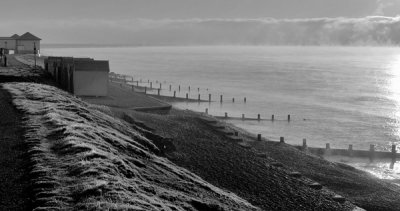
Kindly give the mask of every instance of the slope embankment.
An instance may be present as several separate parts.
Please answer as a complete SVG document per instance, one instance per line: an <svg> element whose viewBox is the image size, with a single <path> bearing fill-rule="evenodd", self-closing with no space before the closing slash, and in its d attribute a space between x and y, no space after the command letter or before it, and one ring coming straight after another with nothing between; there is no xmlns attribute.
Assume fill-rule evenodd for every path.
<svg viewBox="0 0 400 211"><path fill-rule="evenodd" d="M31 166L30 176L34 198L33 204L36 210L189 210L259 210L252 205L231 192L224 191L206 182L194 174L157 155L161 152L153 143L125 123L91 107L86 103L52 86L29 83L6 83L1 87L11 93L13 103L18 110L22 112L22 122L25 133L25 141L29 147L28 153Z"/></svg>

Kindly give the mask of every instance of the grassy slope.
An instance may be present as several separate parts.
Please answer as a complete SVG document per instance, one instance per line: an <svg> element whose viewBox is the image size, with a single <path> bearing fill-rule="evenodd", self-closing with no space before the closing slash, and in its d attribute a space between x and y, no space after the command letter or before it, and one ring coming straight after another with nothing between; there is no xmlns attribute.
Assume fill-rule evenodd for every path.
<svg viewBox="0 0 400 211"><path fill-rule="evenodd" d="M25 137L30 149L28 153L31 158L32 169L30 175L33 181L34 203L36 210L58 209L69 210L128 209L136 210L258 210L250 204L234 194L219 189L186 170L177 166L166 159L158 156L159 150L154 144L126 124L90 107L85 103L58 89L50 86L28 83L9 83L1 85L12 94L14 104L23 114L23 121L26 132Z"/></svg>
<svg viewBox="0 0 400 211"><path fill-rule="evenodd" d="M400 189L392 184L376 179L371 175L348 166L329 162L320 158L300 151L288 145L274 142L258 142L251 138L247 137L246 132L234 127L230 126L244 135L246 142L254 148L245 150L237 144L230 143L228 139L219 134L198 118L199 115L189 111L174 111L169 115L160 115L139 113L130 111L131 116L144 122L151 127L160 135L172 138L177 151L166 154L172 161L190 170L215 185L233 191L253 204L266 209L292 209L296 204L305 206L305 210L325 206L324 209L335 208L327 196L317 194L302 185L287 180L288 176L281 172L272 172L276 170L268 167L268 163L275 160L281 162L290 171L300 171L303 175L320 183L346 198L357 205L368 210L400 210ZM266 154L267 158L261 158L256 155L261 152ZM322 202L327 203L321 206Z"/></svg>

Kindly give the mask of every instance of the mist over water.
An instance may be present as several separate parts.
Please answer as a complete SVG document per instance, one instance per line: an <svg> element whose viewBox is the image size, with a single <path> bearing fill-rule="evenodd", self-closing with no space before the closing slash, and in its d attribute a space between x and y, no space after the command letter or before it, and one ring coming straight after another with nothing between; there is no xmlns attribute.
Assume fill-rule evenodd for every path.
<svg viewBox="0 0 400 211"><path fill-rule="evenodd" d="M115 48L65 48L43 49L42 54L47 55L82 56L110 60L111 71L123 74L134 75L135 79L152 80L154 88L159 86L155 81L161 81L164 89L160 94L171 96L177 90L177 96L184 97L188 93L191 98L197 99L199 92L202 99L208 99L208 93L212 94L213 103L175 103L178 108L204 111L207 107L211 115L223 116L226 111L229 116L241 117L243 113L247 117L257 118L257 114L269 120L274 113L276 121L252 121L232 120L228 121L253 133L260 133L271 140L278 140L280 136L284 136L287 143L300 145L305 137L309 146L323 147L329 142L332 148L347 148L350 143L354 148L368 150L370 144L375 144L378 150L389 150L392 144L399 144L400 137L400 49L381 47L252 47L226 46L222 47L159 47ZM219 104L219 95L224 96L224 102ZM285 121L289 113L292 121ZM167 90L170 83L173 91ZM245 96L248 103L242 102ZM179 93L178 85L182 85ZM234 97L236 103L231 103ZM191 85L191 92L187 91Z"/></svg>

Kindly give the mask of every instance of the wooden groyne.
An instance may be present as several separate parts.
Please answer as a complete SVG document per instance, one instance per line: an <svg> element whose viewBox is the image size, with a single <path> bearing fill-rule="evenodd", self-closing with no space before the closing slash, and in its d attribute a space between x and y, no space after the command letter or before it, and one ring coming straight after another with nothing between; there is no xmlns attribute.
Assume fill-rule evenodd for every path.
<svg viewBox="0 0 400 211"><path fill-rule="evenodd" d="M115 83L119 83L121 87L126 87L132 89L132 91L141 92L152 95L173 98L177 100L187 100L191 102L195 101L200 102L215 102L211 93L201 95L199 91L204 90L209 91L209 89L202 89L198 86L197 89L193 89L189 86L185 89L179 85L178 85L176 90L172 90L172 85L166 86L168 88L163 88L162 81L157 81L153 84L154 81L147 80L135 80L133 76L126 75L114 73L113 72L109 74L109 80ZM239 101L234 99L234 97L227 101L223 101L223 95L219 95L219 103L226 103L230 102L234 103ZM161 95L161 90L168 90L171 94L171 96L167 95ZM189 95L193 94L193 90L196 90L198 93L195 98L194 98ZM244 97L242 102L246 103L248 98ZM178 92L184 95L184 97L177 96ZM156 90L157 94L153 94L148 92L154 92Z"/></svg>

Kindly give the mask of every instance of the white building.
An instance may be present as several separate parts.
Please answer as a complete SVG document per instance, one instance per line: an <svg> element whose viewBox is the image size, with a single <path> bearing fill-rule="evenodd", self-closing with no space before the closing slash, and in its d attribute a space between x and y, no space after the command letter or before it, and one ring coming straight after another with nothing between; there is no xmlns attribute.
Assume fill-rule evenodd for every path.
<svg viewBox="0 0 400 211"><path fill-rule="evenodd" d="M40 43L41 39L32 34L28 32L26 32L26 33L20 36L16 34L10 37L0 37L0 48L4 48L9 50L13 50L15 54L33 54L34 52L34 48L36 45L37 53L40 53Z"/></svg>

